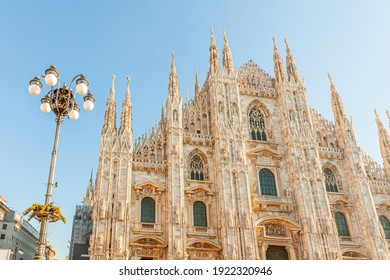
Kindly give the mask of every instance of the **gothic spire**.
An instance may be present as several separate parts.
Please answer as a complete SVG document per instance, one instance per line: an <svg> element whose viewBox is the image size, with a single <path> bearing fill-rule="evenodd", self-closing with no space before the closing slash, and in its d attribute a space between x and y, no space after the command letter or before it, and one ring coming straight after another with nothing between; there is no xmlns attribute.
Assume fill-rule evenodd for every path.
<svg viewBox="0 0 390 280"><path fill-rule="evenodd" d="M374 110L376 118L376 123L378 128L378 132L380 145L380 149L384 163L384 167L386 176L390 179L390 137L388 133L377 114L376 110Z"/></svg>
<svg viewBox="0 0 390 280"><path fill-rule="evenodd" d="M276 43L275 39L273 36L274 52L273 58L274 62L274 67L275 77L277 81L284 81L286 77L285 69L284 64L278 49Z"/></svg>
<svg viewBox="0 0 390 280"><path fill-rule="evenodd" d="M211 34L209 51L210 55L209 59L210 65L210 73L219 72L220 70L220 63L218 51L215 40L214 35L213 29L212 27L210 28Z"/></svg>
<svg viewBox="0 0 390 280"><path fill-rule="evenodd" d="M229 74L233 67L233 61L231 51L229 47L227 38L226 34L226 30L224 30L224 45L222 50L223 58L223 67Z"/></svg>
<svg viewBox="0 0 390 280"><path fill-rule="evenodd" d="M121 125L119 129L119 135L122 135L125 131L129 133L131 132L131 112L132 104L130 98L130 83L131 81L130 76L127 76L127 87L126 91L125 98L122 104L121 124Z"/></svg>
<svg viewBox="0 0 390 280"><path fill-rule="evenodd" d="M198 97L201 90L200 87L198 76L198 69L196 66L196 74L195 89L195 98L197 98Z"/></svg>
<svg viewBox="0 0 390 280"><path fill-rule="evenodd" d="M174 98L178 97L178 76L176 72L176 68L174 58L174 52L171 53L172 57L171 69L169 79L169 84L168 88L169 96Z"/></svg>
<svg viewBox="0 0 390 280"><path fill-rule="evenodd" d="M288 79L290 81L298 82L299 80L299 76L298 71L295 60L289 47L287 40L285 38L286 50L286 63L287 67Z"/></svg>
<svg viewBox="0 0 390 280"><path fill-rule="evenodd" d="M115 75L113 75L112 78L112 83L110 91L110 96L107 100L106 105L106 109L104 118L104 122L102 132L102 134L108 134L106 133L115 134L116 130L116 111L115 90L114 84L115 80Z"/></svg>
<svg viewBox="0 0 390 280"><path fill-rule="evenodd" d="M93 196L93 170L92 168L91 173L88 187L86 191L86 195L83 200L83 204L86 205L91 205L92 200Z"/></svg>
<svg viewBox="0 0 390 280"><path fill-rule="evenodd" d="M164 119L164 101L162 100L161 115L161 121L165 120Z"/></svg>
<svg viewBox="0 0 390 280"><path fill-rule="evenodd" d="M347 119L342 101L340 96L335 87L333 83L333 81L329 73L328 72L328 76L330 81L330 86L332 103L332 107L334 115L335 121L335 122L340 124L346 120L348 120Z"/></svg>

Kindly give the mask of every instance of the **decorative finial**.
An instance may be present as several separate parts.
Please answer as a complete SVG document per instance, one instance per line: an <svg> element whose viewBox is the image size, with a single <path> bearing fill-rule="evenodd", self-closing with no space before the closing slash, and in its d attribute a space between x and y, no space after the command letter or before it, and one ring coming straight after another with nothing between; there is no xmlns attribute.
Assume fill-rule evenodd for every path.
<svg viewBox="0 0 390 280"><path fill-rule="evenodd" d="M214 37L213 26L210 27L211 36Z"/></svg>
<svg viewBox="0 0 390 280"><path fill-rule="evenodd" d="M174 63L174 52L172 50L171 55L172 59L172 63Z"/></svg>
<svg viewBox="0 0 390 280"><path fill-rule="evenodd" d="M129 75L126 77L128 82L127 86L129 87L130 85L131 79Z"/></svg>

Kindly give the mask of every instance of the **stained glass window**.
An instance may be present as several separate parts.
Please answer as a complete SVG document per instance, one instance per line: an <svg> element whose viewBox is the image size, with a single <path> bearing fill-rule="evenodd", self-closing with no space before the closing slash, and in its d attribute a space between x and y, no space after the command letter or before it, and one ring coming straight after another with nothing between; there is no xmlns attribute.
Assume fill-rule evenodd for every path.
<svg viewBox="0 0 390 280"><path fill-rule="evenodd" d="M267 141L267 136L265 132L265 124L264 117L261 111L257 108L252 108L249 113L249 128L251 139L254 140Z"/></svg>
<svg viewBox="0 0 390 280"><path fill-rule="evenodd" d="M193 205L194 224L194 226L207 227L207 222L206 207L204 203L199 201L196 201Z"/></svg>
<svg viewBox="0 0 390 280"><path fill-rule="evenodd" d="M347 225L346 219L344 215L342 213L338 212L335 215L336 225L338 232L339 236L350 236L350 234Z"/></svg>
<svg viewBox="0 0 390 280"><path fill-rule="evenodd" d="M273 173L270 170L266 169L261 169L259 173L260 183L260 190L262 195L276 196L277 195L276 190L275 178Z"/></svg>
<svg viewBox="0 0 390 280"><path fill-rule="evenodd" d="M379 220L380 220L382 226L385 233L386 239L390 239L390 223L388 219L384 216L380 216Z"/></svg>
<svg viewBox="0 0 390 280"><path fill-rule="evenodd" d="M142 199L141 206L141 222L150 223L155 223L155 202L152 198L148 197L146 197Z"/></svg>
<svg viewBox="0 0 390 280"><path fill-rule="evenodd" d="M324 172L325 177L326 191L329 192L338 192L338 188L335 175L334 175L333 171L328 168L325 168L323 172Z"/></svg>

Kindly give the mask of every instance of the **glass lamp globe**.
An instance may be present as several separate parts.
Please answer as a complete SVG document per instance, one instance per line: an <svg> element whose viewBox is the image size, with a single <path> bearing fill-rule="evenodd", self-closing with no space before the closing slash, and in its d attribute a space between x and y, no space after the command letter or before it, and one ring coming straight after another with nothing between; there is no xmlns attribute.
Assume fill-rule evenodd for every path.
<svg viewBox="0 0 390 280"><path fill-rule="evenodd" d="M79 117L79 112L73 109L69 114L69 118L72 120L77 120Z"/></svg>
<svg viewBox="0 0 390 280"><path fill-rule="evenodd" d="M92 111L94 108L94 103L90 100L86 100L83 104L83 108L87 111Z"/></svg>
<svg viewBox="0 0 390 280"><path fill-rule="evenodd" d="M51 74L47 74L45 77L45 81L49 86L53 86L57 84L57 78L54 74L50 73Z"/></svg>
<svg viewBox="0 0 390 280"><path fill-rule="evenodd" d="M87 93L88 89L87 85L84 83L79 83L76 87L76 91L80 94L82 95L86 93Z"/></svg>
<svg viewBox="0 0 390 280"><path fill-rule="evenodd" d="M50 104L46 102L45 102L43 103L42 103L40 107L41 111L45 113L49 113L51 110Z"/></svg>
<svg viewBox="0 0 390 280"><path fill-rule="evenodd" d="M36 84L31 84L29 87L29 93L34 96L35 96L39 95L41 90L39 86Z"/></svg>

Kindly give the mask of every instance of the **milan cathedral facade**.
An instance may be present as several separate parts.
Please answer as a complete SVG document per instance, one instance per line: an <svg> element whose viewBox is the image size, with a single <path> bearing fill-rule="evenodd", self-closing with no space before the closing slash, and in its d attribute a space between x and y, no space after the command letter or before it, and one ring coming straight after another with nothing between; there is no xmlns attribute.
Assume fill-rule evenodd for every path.
<svg viewBox="0 0 390 280"><path fill-rule="evenodd" d="M334 121L327 120L309 106L304 81L299 75L296 63L286 41L286 60L282 59L274 39L274 78L250 61L239 68L234 68L232 56L225 33L221 61L214 36L212 32L209 50L209 68L205 82L201 87L196 72L195 99L183 101L179 93L179 83L173 54L168 86L168 99L162 107L161 119L150 132L137 139L133 139L132 126L132 105L130 97L130 77L122 106L119 130L116 125L116 109L114 77L106 107L101 137L99 162L92 202L92 216L93 228L88 251L91 259L168 259L172 260L193 259L222 259L226 260L245 259L312 259L316 260L355 259L390 259L390 138L387 130L376 115L383 163L383 168L360 149L351 123L338 92L330 76L330 90Z"/></svg>

